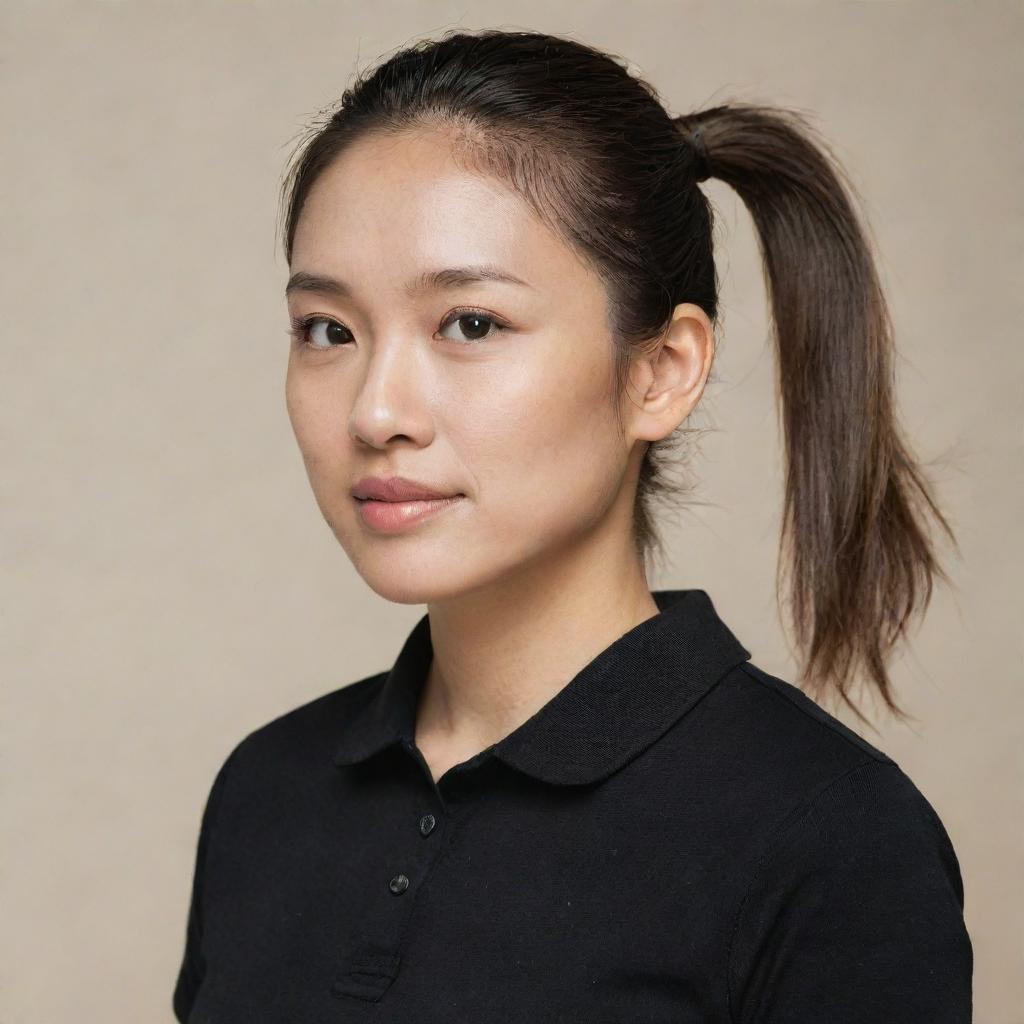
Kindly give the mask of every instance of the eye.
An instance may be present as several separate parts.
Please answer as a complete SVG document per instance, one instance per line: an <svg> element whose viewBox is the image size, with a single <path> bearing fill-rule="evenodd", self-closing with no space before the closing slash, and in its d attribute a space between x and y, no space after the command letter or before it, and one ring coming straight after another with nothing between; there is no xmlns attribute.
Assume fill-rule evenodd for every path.
<svg viewBox="0 0 1024 1024"><path fill-rule="evenodd" d="M350 332L340 323L330 318L318 315L312 315L302 318L291 318L292 329L288 332L300 345L312 349L324 350L334 347L340 347L352 340Z"/></svg>
<svg viewBox="0 0 1024 1024"><path fill-rule="evenodd" d="M345 346L354 340L348 328L332 318L322 315L309 315L302 318L291 317L291 329L289 333L302 348L324 351ZM478 309L460 309L452 312L441 324L442 331L453 325L459 325L462 338L446 336L446 340L456 341L462 344L472 344L486 340L508 329L508 325L494 316Z"/></svg>
<svg viewBox="0 0 1024 1024"><path fill-rule="evenodd" d="M486 340L507 329L508 325L497 318L480 310L470 309L454 310L442 323L441 327L442 331L449 326L459 324L459 330L464 333L462 338L447 338L447 340L459 341L470 344Z"/></svg>

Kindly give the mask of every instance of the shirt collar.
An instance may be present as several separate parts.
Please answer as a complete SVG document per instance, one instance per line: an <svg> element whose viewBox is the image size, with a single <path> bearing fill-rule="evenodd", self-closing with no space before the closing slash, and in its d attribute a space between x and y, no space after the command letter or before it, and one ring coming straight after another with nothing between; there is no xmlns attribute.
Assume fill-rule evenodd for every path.
<svg viewBox="0 0 1024 1024"><path fill-rule="evenodd" d="M555 784L579 784L597 781L613 773L651 745L677 721L728 671L752 656L719 617L708 594L701 589L651 591L660 612L626 632L581 669L547 704L488 751L509 765L536 778ZM428 615L424 615L410 633L391 669L370 691L369 699L350 712L341 727L341 741L332 759L336 765L353 765L396 743L414 740L417 700L433 658Z"/></svg>

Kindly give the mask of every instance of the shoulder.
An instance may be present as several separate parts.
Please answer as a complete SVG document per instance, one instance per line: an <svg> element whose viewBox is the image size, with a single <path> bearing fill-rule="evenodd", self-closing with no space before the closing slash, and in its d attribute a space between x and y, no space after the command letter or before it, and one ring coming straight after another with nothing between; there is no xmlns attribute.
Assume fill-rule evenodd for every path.
<svg viewBox="0 0 1024 1024"><path fill-rule="evenodd" d="M727 740L724 754L731 767L729 776L757 808L758 828L751 829L750 836L763 868L786 850L783 861L794 857L798 848L809 854L828 851L836 856L851 855L858 845L875 848L900 842L904 848L927 849L941 866L957 897L962 901L962 883L952 843L936 810L915 782L892 757L832 715L796 686L748 662L729 673L709 696L709 719L719 740Z"/></svg>
<svg viewBox="0 0 1024 1024"><path fill-rule="evenodd" d="M947 832L931 804L904 771L890 759L870 757L825 782L781 816L762 837L741 898L733 914L729 958L729 993L736 1020L758 1019L767 1010L782 1019L880 1020L898 999L906 1020L969 1021L973 948L964 920L964 886L959 862Z"/></svg>
<svg viewBox="0 0 1024 1024"><path fill-rule="evenodd" d="M773 739L790 741L788 753L831 761L838 768L851 767L868 759L890 764L896 763L888 754L834 716L797 686L762 669L748 660L727 675L721 696L725 697L728 709L751 730L770 733Z"/></svg>
<svg viewBox="0 0 1024 1024"><path fill-rule="evenodd" d="M224 760L218 773L218 780L229 774L233 779L266 773L277 776L290 765L323 765L329 763L341 725L371 699L387 676L387 672L379 672L320 695L285 711L258 725L239 739Z"/></svg>
<svg viewBox="0 0 1024 1024"><path fill-rule="evenodd" d="M812 798L822 787L861 766L898 767L892 757L824 709L799 688L747 661L728 672L704 697L681 738L685 752L702 760L696 770L711 773L718 779L724 803L748 809L759 829L779 820L793 808Z"/></svg>
<svg viewBox="0 0 1024 1024"><path fill-rule="evenodd" d="M872 759L831 781L784 819L769 837L732 917L727 988L734 1020L882 1020L898 1004L903 1021L970 1021L973 946L964 918L964 890L960 867L949 838L927 800L897 764Z"/></svg>
<svg viewBox="0 0 1024 1024"><path fill-rule="evenodd" d="M801 690L748 662L725 676L707 698L707 724L722 745L724 771L717 773L736 833L734 851L742 882L732 916L728 978L729 1003L735 1020L881 1020L898 1000L907 1020L958 1021L970 1019L973 948L964 921L964 884L953 844L933 805L894 759L834 717Z"/></svg>
<svg viewBox="0 0 1024 1024"><path fill-rule="evenodd" d="M285 711L257 727L245 737L248 741L262 745L280 743L288 744L300 740L305 742L314 741L320 737L333 735L335 727L356 709L372 698L386 677L387 672L380 672L356 681L312 699L296 707Z"/></svg>
<svg viewBox="0 0 1024 1024"><path fill-rule="evenodd" d="M893 757L832 715L795 685L769 673L748 661L730 672L706 695L692 728L686 731L685 742L705 762L692 769L715 778L722 806L730 807L747 822L745 849L756 858L785 840L809 842L819 834L812 826L827 811L833 822L844 815L848 824L859 820L864 838L881 838L887 829L917 830L924 841L935 843L944 860L956 869L949 838L934 807Z"/></svg>

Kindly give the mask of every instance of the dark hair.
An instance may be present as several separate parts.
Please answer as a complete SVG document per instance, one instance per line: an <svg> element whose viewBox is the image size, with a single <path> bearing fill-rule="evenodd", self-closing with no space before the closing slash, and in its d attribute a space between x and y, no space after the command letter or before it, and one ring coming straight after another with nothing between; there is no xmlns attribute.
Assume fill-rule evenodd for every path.
<svg viewBox="0 0 1024 1024"><path fill-rule="evenodd" d="M606 285L615 364L611 399L618 410L632 355L658 346L678 302L695 302L718 324L718 283L712 248L713 209L697 182L711 175L734 188L752 215L763 260L773 322L786 470L780 566L788 546L795 639L808 660L800 678L818 698L833 690L866 722L847 694L861 665L895 716L913 719L894 700L885 661L918 604L929 604L935 574L950 583L934 555L923 517L929 512L957 544L899 430L893 399L893 343L890 319L869 244L848 193L857 193L803 114L773 106L729 102L681 116L670 117L653 87L630 72L619 58L568 38L527 31L456 31L400 49L345 90L338 105L312 126L284 180L285 254L290 266L296 225L306 197L318 176L354 139L435 127L451 134L456 157L473 171L495 177L522 196L542 219L585 258ZM667 479L667 457L693 429L682 425L671 437L648 445L640 471L634 513L634 536L641 558L664 554L652 507L691 489Z"/></svg>

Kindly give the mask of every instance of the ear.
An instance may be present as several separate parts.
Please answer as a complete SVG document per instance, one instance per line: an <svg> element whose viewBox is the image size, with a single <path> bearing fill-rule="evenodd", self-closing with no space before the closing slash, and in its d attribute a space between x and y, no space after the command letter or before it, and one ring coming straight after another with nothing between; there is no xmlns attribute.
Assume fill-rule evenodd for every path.
<svg viewBox="0 0 1024 1024"><path fill-rule="evenodd" d="M706 313L694 303L681 303L675 307L671 321L665 332L646 350L635 354L631 362L627 391L626 416L632 440L657 441L670 435L689 415L700 400L713 362L715 351L714 329Z"/></svg>

